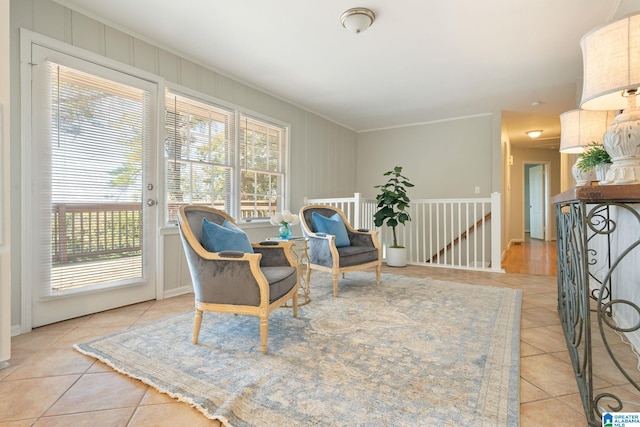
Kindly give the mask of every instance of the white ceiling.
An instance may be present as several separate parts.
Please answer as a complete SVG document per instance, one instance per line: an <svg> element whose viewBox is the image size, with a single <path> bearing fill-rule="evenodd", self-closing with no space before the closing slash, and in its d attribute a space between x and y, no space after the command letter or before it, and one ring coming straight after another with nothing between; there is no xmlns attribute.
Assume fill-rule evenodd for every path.
<svg viewBox="0 0 640 427"><path fill-rule="evenodd" d="M349 0L180 0L55 0L60 3L166 48L185 53L188 57L236 79L296 104L357 131L364 131L487 113L502 110L512 144L533 144L523 132L541 128L545 133L532 145L558 148L560 127L558 114L577 107L581 90L582 59L579 40L586 32L615 18L640 10L640 0L401 0ZM372 27L357 36L341 27L339 16L350 7L368 7L376 13L376 20Z"/></svg>

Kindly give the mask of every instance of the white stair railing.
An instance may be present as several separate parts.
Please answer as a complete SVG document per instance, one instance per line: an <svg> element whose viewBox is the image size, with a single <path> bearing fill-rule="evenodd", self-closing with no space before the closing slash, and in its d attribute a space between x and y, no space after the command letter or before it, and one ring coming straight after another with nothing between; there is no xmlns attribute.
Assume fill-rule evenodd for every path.
<svg viewBox="0 0 640 427"><path fill-rule="evenodd" d="M484 271L503 272L501 268L501 226L501 194L493 192L490 198L451 199L430 199L412 200L408 210L413 220L396 228L399 245L407 247L409 264ZM375 199L364 199L360 193L355 193L354 197L313 199L305 197L305 204L324 204L337 207L344 211L350 223L355 228L376 229L380 231L380 240L384 247L383 258L392 241L392 230L387 227L376 228L373 222L373 216L377 208Z"/></svg>

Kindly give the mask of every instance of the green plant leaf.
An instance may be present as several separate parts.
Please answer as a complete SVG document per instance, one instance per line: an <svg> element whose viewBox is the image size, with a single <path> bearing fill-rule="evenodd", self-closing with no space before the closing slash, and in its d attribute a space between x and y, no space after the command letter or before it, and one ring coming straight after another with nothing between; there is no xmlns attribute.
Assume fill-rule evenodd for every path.
<svg viewBox="0 0 640 427"><path fill-rule="evenodd" d="M409 182L408 178L402 175L402 167L397 166L392 170L384 173L383 176L389 176L388 181L384 184L373 186L380 191L376 197L378 210L374 213L374 224L379 227L385 224L393 229L394 235L394 245L397 244L395 231L395 227L399 224L403 224L412 219L406 210L410 205L410 199L406 192L406 188L415 187Z"/></svg>
<svg viewBox="0 0 640 427"><path fill-rule="evenodd" d="M593 142L585 149L585 153L578 154L579 161L578 159L577 165L578 169L586 172L594 168L598 165L601 164L611 163L611 159L609 154L603 146L596 143L597 142Z"/></svg>

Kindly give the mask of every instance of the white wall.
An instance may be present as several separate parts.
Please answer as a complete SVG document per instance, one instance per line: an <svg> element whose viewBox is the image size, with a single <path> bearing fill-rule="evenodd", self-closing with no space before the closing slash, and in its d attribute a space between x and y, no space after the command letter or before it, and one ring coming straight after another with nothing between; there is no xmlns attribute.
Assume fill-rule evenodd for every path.
<svg viewBox="0 0 640 427"><path fill-rule="evenodd" d="M512 220L512 213L510 208L511 204L513 190L511 184L513 168L512 148L505 123L501 123L501 133L500 137L502 157L501 161L502 177L502 212L501 245L501 251L503 259L509 245L510 239L509 232Z"/></svg>
<svg viewBox="0 0 640 427"><path fill-rule="evenodd" d="M501 188L499 114L487 114L478 116L359 133L357 155L357 188L366 197L375 197L376 191L372 186L385 183L387 179L382 174L396 166L403 166L403 173L416 186L408 191L410 199L488 197L492 191L503 192ZM498 155L498 170L495 170L494 159ZM497 185L494 184L494 177L497 173ZM480 189L480 193L475 193L476 186ZM498 126L497 133L495 126L497 120Z"/></svg>
<svg viewBox="0 0 640 427"><path fill-rule="evenodd" d="M177 53L149 43L48 0L10 0L11 129L11 203L12 258L11 262L12 282L11 325L18 325L21 320L21 258L20 223L21 213L20 126L20 96L19 29L22 27L153 74L158 77L290 124L291 128L290 163L290 180L291 210L296 211L301 207L305 196L313 197L344 196L356 192L356 133L319 116L205 67ZM164 250L163 269L165 295L178 294L189 278L182 262L176 228L170 227L161 230L161 244ZM248 229L251 239L258 239L275 234L275 226Z"/></svg>
<svg viewBox="0 0 640 427"><path fill-rule="evenodd" d="M9 152L9 131L10 115L9 102L10 88L9 62L3 59L0 63L0 368L10 357L11 322L10 318L11 296L10 251L10 222L9 195L10 191ZM0 58L8 58L10 49L9 14L10 7L9 0L0 0Z"/></svg>

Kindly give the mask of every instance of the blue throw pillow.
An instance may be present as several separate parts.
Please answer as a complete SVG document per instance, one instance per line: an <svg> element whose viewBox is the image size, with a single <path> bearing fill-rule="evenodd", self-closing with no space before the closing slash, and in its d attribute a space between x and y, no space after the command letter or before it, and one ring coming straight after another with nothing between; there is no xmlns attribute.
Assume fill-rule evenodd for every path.
<svg viewBox="0 0 640 427"><path fill-rule="evenodd" d="M251 243L246 233L234 224L227 220L225 220L222 226L203 218L202 225L202 244L205 249L210 252L235 251L240 251L246 253L254 253Z"/></svg>
<svg viewBox="0 0 640 427"><path fill-rule="evenodd" d="M315 231L328 234L335 235L335 243L336 247L341 247L350 246L350 242L345 224L344 223L341 216L337 213L328 218L313 211L312 214L312 221Z"/></svg>

